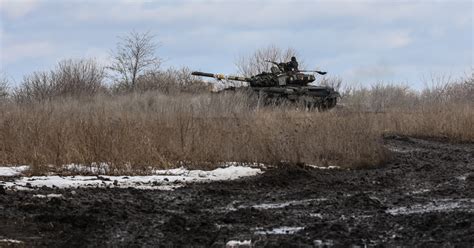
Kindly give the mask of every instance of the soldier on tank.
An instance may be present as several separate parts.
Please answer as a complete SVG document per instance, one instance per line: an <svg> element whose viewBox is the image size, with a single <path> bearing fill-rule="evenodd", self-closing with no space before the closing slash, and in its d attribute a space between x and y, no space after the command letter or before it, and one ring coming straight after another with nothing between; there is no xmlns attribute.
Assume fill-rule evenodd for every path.
<svg viewBox="0 0 474 248"><path fill-rule="evenodd" d="M287 67L288 71L293 71L297 72L299 71L298 68L298 61L297 63L296 57L292 56L294 57L291 57L291 61L287 63Z"/></svg>
<svg viewBox="0 0 474 248"><path fill-rule="evenodd" d="M293 56L289 62L282 62L277 64L280 69L284 71L282 72L297 72L299 71L298 67L298 63L296 59L297 58ZM271 62L275 64L277 63Z"/></svg>

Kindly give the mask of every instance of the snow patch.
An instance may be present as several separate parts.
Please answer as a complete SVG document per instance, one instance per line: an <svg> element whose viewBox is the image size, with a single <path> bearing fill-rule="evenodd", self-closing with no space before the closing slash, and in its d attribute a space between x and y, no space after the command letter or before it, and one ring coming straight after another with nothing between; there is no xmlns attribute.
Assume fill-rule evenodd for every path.
<svg viewBox="0 0 474 248"><path fill-rule="evenodd" d="M393 152L400 153L407 153L419 151L420 151L424 150L420 148L413 148L397 147L389 145L386 146L388 150Z"/></svg>
<svg viewBox="0 0 474 248"><path fill-rule="evenodd" d="M46 195L36 194L32 196L35 198L60 198L64 196L61 194L48 194Z"/></svg>
<svg viewBox="0 0 474 248"><path fill-rule="evenodd" d="M257 228L257 231L254 233L257 235L284 235L293 234L299 231L304 229L304 227L295 227L281 226L283 227L274 228L270 230L261 230L264 228Z"/></svg>
<svg viewBox="0 0 474 248"><path fill-rule="evenodd" d="M319 219L323 219L323 217L321 213L310 213L310 217L319 218Z"/></svg>
<svg viewBox="0 0 474 248"><path fill-rule="evenodd" d="M256 167L263 168L267 168L267 166L263 163L253 163L231 162L223 162L225 163L220 163L219 166L221 167L238 166Z"/></svg>
<svg viewBox="0 0 474 248"><path fill-rule="evenodd" d="M393 208L386 210L386 213L393 215L399 215L420 214L434 212L440 212L461 211L474 212L474 199L441 199L425 204L415 204L410 206Z"/></svg>
<svg viewBox="0 0 474 248"><path fill-rule="evenodd" d="M241 166L230 166L226 168L219 168L211 171L193 170L188 170L181 168L170 170L156 171L162 175L138 176L43 176L23 177L11 182L2 182L6 188L17 189L27 189L46 186L47 187L67 188L78 187L111 187L124 188L131 187L141 189L151 189L170 190L184 186L185 183L218 181L229 180L234 180L239 178L253 176L262 173L262 170L258 168L252 168Z"/></svg>
<svg viewBox="0 0 474 248"><path fill-rule="evenodd" d="M334 241L332 240L314 240L313 243L314 246L317 247L329 247L334 246Z"/></svg>
<svg viewBox="0 0 474 248"><path fill-rule="evenodd" d="M90 174L99 174L103 175L108 173L111 169L111 166L107 163L92 163L89 165L80 164L76 164L72 163L73 164L67 164L61 167L63 170L68 171L73 173ZM186 174L190 172L189 170L181 166L181 167L173 169L163 170L154 170L150 168L152 175L181 175ZM224 162L226 163L221 163L216 166L220 168L237 167L245 167L266 168L265 164L259 163L250 163L228 162ZM132 171L133 167L131 165L126 165L124 169Z"/></svg>
<svg viewBox="0 0 474 248"><path fill-rule="evenodd" d="M461 181L466 181L468 177L469 175L470 177L470 173L469 173L462 175L455 178Z"/></svg>
<svg viewBox="0 0 474 248"><path fill-rule="evenodd" d="M73 164L67 164L63 166L63 169L67 171L78 173L82 173L101 174L106 174L109 170L109 165L106 163L93 163L90 165L77 164L71 163Z"/></svg>
<svg viewBox="0 0 474 248"><path fill-rule="evenodd" d="M4 177L8 177L15 176L19 175L28 169L29 169L29 166L12 166L8 167L0 167L0 176Z"/></svg>
<svg viewBox="0 0 474 248"><path fill-rule="evenodd" d="M296 200L284 202L272 203L263 203L254 205L242 204L238 204L241 203L237 201L233 201L225 207L216 209L219 211L236 211L239 209L252 208L264 210L265 209L275 209L284 208L290 206L298 205L302 205L309 202L325 201L328 199L326 198L313 198L315 199Z"/></svg>
<svg viewBox="0 0 474 248"><path fill-rule="evenodd" d="M432 191L429 189L419 189L421 190L416 190L409 192L406 193L406 195L421 194L426 193Z"/></svg>
<svg viewBox="0 0 474 248"><path fill-rule="evenodd" d="M324 198L318 198L314 199L298 200L297 200L279 203L264 203L256 205L254 205L251 207L258 209L273 209L284 208L288 206L295 205L302 205L309 202L318 201L325 201L328 199Z"/></svg>
<svg viewBox="0 0 474 248"><path fill-rule="evenodd" d="M238 241L234 240L231 240L226 243L226 248L235 248L244 246L251 247L251 240Z"/></svg>
<svg viewBox="0 0 474 248"><path fill-rule="evenodd" d="M6 243L19 244L23 243L23 241L11 239L0 239L0 244L2 243Z"/></svg>
<svg viewBox="0 0 474 248"><path fill-rule="evenodd" d="M329 169L341 169L341 167L337 166L323 166L311 165L310 164L306 165L306 166L316 169L320 169L324 170Z"/></svg>

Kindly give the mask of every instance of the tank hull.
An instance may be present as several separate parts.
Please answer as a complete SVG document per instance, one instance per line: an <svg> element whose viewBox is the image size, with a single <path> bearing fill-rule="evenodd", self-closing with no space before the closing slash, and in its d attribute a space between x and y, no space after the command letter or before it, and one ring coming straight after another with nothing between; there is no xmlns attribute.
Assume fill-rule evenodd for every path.
<svg viewBox="0 0 474 248"><path fill-rule="evenodd" d="M324 86L277 86L273 87L235 87L227 88L219 92L227 92L240 91L251 92L257 95L262 103L266 105L273 104L279 104L285 102L299 103L304 104L308 109L328 110L333 108L337 105L337 101L340 96L333 88Z"/></svg>

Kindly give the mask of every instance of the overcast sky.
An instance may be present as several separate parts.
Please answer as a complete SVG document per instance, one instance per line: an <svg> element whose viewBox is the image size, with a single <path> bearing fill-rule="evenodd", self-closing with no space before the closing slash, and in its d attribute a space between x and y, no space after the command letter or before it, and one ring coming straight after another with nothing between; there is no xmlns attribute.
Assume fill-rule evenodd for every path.
<svg viewBox="0 0 474 248"><path fill-rule="evenodd" d="M270 0L266 1L232 0L228 1L208 0L150 0L146 1L78 0L0 0L0 48L1 70L18 84L24 75L34 71L51 69L60 59L94 57L102 63L107 63L109 50L115 47L117 36L123 35L132 30L152 32L162 44L157 54L166 59L163 68L186 66L197 70L227 73L236 73L235 63L238 56L249 54L259 48L274 45L283 48L292 47L298 51L300 60L304 60L309 69L317 68L343 78L346 83L363 84L368 85L375 82L404 83L417 87L423 87L423 79L433 75L449 75L456 77L472 73L474 52L473 47L473 0L438 0L318 1L302 0L298 1Z"/></svg>

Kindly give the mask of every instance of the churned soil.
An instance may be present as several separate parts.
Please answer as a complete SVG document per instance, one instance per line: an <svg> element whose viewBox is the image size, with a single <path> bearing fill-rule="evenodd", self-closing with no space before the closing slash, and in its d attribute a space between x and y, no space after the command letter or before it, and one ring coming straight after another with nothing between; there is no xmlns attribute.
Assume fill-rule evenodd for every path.
<svg viewBox="0 0 474 248"><path fill-rule="evenodd" d="M420 139L393 135L384 138L385 146L392 154L388 162L376 168L351 170L341 169L319 169L298 166L273 168L258 176L232 181L193 184L171 191L154 190L89 188L67 189L43 188L36 190L15 191L0 189L0 239L18 240L23 243L0 242L0 246L79 247L223 247L239 241L257 247L296 247L399 246L449 247L453 246L470 247L474 245L474 143L452 143L441 140ZM43 195L54 194L49 197L37 197Z"/></svg>

